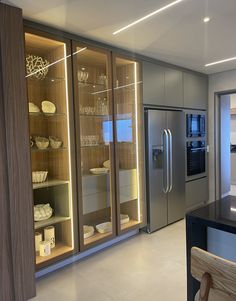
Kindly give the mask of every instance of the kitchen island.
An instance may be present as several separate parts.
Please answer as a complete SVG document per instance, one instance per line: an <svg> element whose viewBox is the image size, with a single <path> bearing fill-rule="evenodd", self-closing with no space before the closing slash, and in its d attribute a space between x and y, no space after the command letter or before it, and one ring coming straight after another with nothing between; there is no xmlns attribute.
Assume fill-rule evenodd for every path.
<svg viewBox="0 0 236 301"><path fill-rule="evenodd" d="M191 275L190 257L191 253L191 247L196 246L204 250L209 250L209 238L208 236L210 232L216 230L224 231L225 235L229 235L236 234L236 196L228 196L210 204L188 213L186 216L186 235L187 257L187 301L193 301L196 293L199 288L199 282L194 279Z"/></svg>

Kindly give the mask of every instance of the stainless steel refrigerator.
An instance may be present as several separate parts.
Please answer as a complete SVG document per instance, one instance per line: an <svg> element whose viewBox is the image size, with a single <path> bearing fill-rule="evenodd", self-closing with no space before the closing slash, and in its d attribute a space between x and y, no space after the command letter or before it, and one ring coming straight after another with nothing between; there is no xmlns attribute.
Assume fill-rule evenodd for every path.
<svg viewBox="0 0 236 301"><path fill-rule="evenodd" d="M148 222L147 231L152 232L183 218L185 213L185 130L184 113L181 111L171 111L155 109L145 109L145 128L146 150L146 168L147 188Z"/></svg>

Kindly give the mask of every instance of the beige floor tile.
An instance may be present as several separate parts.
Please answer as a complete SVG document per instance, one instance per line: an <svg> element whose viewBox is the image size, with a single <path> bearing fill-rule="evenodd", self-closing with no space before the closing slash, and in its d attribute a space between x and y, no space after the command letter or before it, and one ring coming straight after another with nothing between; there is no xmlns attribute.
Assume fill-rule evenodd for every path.
<svg viewBox="0 0 236 301"><path fill-rule="evenodd" d="M84 260L46 277L37 282L37 297L32 300L39 301L60 300L72 301L76 300L83 301L142 301L181 301L186 301L186 273L185 250L185 221L180 221L150 235L143 233Z"/></svg>

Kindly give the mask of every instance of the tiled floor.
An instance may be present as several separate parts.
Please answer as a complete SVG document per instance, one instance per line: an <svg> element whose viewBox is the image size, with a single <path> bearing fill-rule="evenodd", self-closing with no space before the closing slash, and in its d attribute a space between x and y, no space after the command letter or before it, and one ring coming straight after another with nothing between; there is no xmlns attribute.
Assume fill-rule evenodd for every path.
<svg viewBox="0 0 236 301"><path fill-rule="evenodd" d="M82 261L66 268L38 281L37 284L37 297L32 300L39 301L122 301L186 301L185 242L185 221L181 221L152 234L141 234Z"/></svg>

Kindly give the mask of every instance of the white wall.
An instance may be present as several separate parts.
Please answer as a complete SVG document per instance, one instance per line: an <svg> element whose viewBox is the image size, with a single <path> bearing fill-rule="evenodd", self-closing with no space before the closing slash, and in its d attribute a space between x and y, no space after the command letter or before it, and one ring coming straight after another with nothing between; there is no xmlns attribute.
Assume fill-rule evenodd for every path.
<svg viewBox="0 0 236 301"><path fill-rule="evenodd" d="M231 115L231 131L230 138L231 144L232 144L236 145L236 115ZM230 103L231 109L236 109L236 94L232 94L230 97Z"/></svg>
<svg viewBox="0 0 236 301"><path fill-rule="evenodd" d="M209 182L210 187L209 188L209 200L214 202L215 198L215 164L214 147L215 149L214 137L215 117L214 119L215 111L214 113L215 107L215 96L214 96L216 92L220 92L232 90L236 90L236 68L235 70L214 74L209 76L209 105L208 109L209 115L208 119L209 137L209 144L210 148L209 159L209 179L211 179Z"/></svg>

